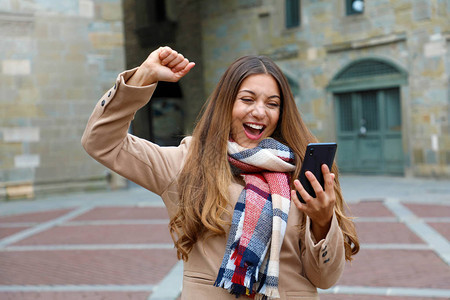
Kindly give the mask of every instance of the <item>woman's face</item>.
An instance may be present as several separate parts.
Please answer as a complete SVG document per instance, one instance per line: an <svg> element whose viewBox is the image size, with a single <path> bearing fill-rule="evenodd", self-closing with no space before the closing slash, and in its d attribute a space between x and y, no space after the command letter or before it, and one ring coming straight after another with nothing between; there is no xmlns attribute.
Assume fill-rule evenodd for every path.
<svg viewBox="0 0 450 300"><path fill-rule="evenodd" d="M240 145L247 148L254 148L261 140L270 136L276 129L280 113L281 101L280 92L276 81L270 74L254 74L244 79L239 88L237 96L235 100L232 112L231 135L232 139Z"/></svg>

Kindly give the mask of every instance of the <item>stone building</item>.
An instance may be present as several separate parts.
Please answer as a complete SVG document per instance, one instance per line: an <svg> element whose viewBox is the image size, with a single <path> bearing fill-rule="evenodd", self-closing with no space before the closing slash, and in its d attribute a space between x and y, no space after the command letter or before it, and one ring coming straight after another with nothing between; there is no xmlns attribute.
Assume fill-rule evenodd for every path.
<svg viewBox="0 0 450 300"><path fill-rule="evenodd" d="M354 0L283 0L225 0L211 1L190 1L153 1L165 6L172 14L174 38L169 42L188 56L194 50L202 65L199 82L204 82L203 99L207 98L226 67L237 57L248 54L263 54L274 59L289 79L301 114L311 130L322 141L338 141L338 161L341 171L349 173L436 177L450 177L450 103L449 78L450 2L435 0L374 0L370 1ZM185 114L192 116L198 111L197 98L184 97ZM156 17L150 23L153 32L166 28ZM189 35L189 44L180 38ZM194 119L188 116L187 123L191 124ZM188 86L181 91L187 91L192 87ZM155 39L154 44L164 44ZM195 21L188 24L186 19Z"/></svg>
<svg viewBox="0 0 450 300"><path fill-rule="evenodd" d="M2 0L0 13L0 61L0 198L43 191L107 186L105 169L86 155L80 144L80 137L96 100L108 89L121 70L138 66L152 50L162 45L172 46L197 64L191 73L176 84L160 83L151 103L138 112L130 130L140 136L166 145L175 144L183 135L191 132L198 112L227 66L237 57L248 54L260 54L269 56L276 61L288 78L302 116L315 135L322 141L338 141L338 165L344 173L450 178L450 50L450 2L446 0L215 0L72 0L60 1L38 0Z"/></svg>
<svg viewBox="0 0 450 300"><path fill-rule="evenodd" d="M204 72L207 90L211 90L219 74L234 57L250 53L258 53L270 56L279 64L292 83L298 97L297 104L310 129L323 141L338 141L338 163L343 172L362 173L450 177L450 132L449 121L450 113L449 76L450 2L433 0L423 1L418 0L330 1L202 1L203 19L202 23Z"/></svg>
<svg viewBox="0 0 450 300"><path fill-rule="evenodd" d="M2 0L0 4L0 161L0 198L8 198L30 196L39 192L66 191L71 189L104 188L108 185L105 179L105 169L90 158L81 147L80 139L88 118L97 100L114 82L118 72L125 68L124 42L121 0L69 0L61 1L39 0Z"/></svg>

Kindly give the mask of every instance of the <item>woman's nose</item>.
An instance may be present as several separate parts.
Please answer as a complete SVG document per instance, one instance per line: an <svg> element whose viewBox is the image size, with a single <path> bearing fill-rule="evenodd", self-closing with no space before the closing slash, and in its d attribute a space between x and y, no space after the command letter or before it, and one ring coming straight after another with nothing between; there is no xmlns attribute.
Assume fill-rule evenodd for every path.
<svg viewBox="0 0 450 300"><path fill-rule="evenodd" d="M251 115L256 118L263 118L265 114L265 110L264 105L256 103L252 109Z"/></svg>

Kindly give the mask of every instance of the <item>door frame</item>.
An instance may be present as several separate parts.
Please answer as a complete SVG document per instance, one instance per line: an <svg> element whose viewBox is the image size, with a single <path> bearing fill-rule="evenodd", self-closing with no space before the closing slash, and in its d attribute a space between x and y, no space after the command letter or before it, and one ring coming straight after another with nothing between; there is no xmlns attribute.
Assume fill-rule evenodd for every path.
<svg viewBox="0 0 450 300"><path fill-rule="evenodd" d="M333 105L333 113L335 120L335 136L337 140L337 132L338 120L336 102L336 94L358 92L369 90L380 90L392 88L398 88L401 114L401 129L403 158L403 174L408 177L412 176L412 158L410 154L412 147L409 136L410 128L411 105L410 104L408 84L408 74L405 69L399 66L399 64L393 62L389 59L381 57L367 57L354 60L344 65L333 77L330 81L326 89ZM380 72L377 74L363 74L360 76L348 76L351 69L367 63L373 62L385 67L386 72Z"/></svg>
<svg viewBox="0 0 450 300"><path fill-rule="evenodd" d="M389 103L391 99L398 101L399 115L397 121L400 121L400 128L402 123L401 106L401 96L399 87L394 88L356 91L344 93L338 93L334 94L335 102L336 138L338 143L341 145L340 149L345 149L346 153L339 155L340 160L344 159L346 165L341 165L342 170L348 173L371 174L403 175L404 171L403 139L401 127L399 131L390 130L387 118ZM361 121L364 117L364 102L369 100L364 97L364 94L372 94L376 112L375 119L368 119L369 123L363 125ZM351 113L347 116L343 116L341 109ZM344 101L349 101L346 106L342 107ZM347 118L349 123L343 121L342 117ZM372 149L376 152L370 152L372 155L367 155ZM371 124L376 125L376 128L371 128ZM367 147L372 143L376 143L375 145ZM344 123L346 128L341 128ZM397 151L391 152L392 149L401 151ZM360 129L366 129L362 133ZM346 145L345 141L351 143ZM362 148L367 149L362 152ZM392 93L395 95L392 99Z"/></svg>

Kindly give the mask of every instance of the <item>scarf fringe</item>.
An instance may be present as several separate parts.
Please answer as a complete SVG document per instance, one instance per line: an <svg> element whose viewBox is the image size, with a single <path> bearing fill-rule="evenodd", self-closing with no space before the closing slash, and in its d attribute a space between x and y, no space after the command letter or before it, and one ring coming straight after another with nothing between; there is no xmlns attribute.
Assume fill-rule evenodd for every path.
<svg viewBox="0 0 450 300"><path fill-rule="evenodd" d="M266 296L270 298L280 298L280 294L279 293L278 288L274 287L267 287L265 293Z"/></svg>
<svg viewBox="0 0 450 300"><path fill-rule="evenodd" d="M250 295L248 294L248 290L245 286L235 283L234 282L231 286L231 287L229 290L230 293L236 296L236 298L237 298L242 295Z"/></svg>
<svg viewBox="0 0 450 300"><path fill-rule="evenodd" d="M219 287L224 287L225 282L225 278L223 276L225 270L222 268L220 268L217 278L214 284L214 286Z"/></svg>

